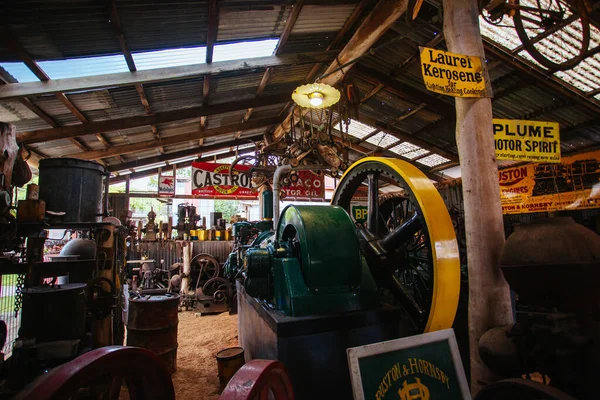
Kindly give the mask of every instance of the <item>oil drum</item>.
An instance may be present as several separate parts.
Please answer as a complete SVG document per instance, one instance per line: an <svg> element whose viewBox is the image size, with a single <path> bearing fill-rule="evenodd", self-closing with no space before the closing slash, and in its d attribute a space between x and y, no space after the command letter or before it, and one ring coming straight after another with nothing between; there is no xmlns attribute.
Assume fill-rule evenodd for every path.
<svg viewBox="0 0 600 400"><path fill-rule="evenodd" d="M84 291L86 285L81 283L50 286L40 286L23 289L22 321L20 331L20 336L28 338L35 338L40 342L81 339L85 331L85 323L86 305Z"/></svg>
<svg viewBox="0 0 600 400"><path fill-rule="evenodd" d="M155 353L164 363L170 373L174 373L176 369L177 348L178 344L177 340L179 296L172 294L164 295L144 295L140 296L134 295L130 296L127 317L127 345L145 348Z"/></svg>
<svg viewBox="0 0 600 400"><path fill-rule="evenodd" d="M47 210L55 212L66 212L62 222L100 222L102 210L102 181L105 174L105 168L96 162L69 158L48 158L40 160L39 167L39 198L45 201Z"/></svg>

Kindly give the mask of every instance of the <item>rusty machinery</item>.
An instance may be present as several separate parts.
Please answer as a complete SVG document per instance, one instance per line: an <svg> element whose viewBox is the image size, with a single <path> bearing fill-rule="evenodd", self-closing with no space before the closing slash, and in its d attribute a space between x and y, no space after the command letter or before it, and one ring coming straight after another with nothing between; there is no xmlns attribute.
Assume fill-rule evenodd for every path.
<svg viewBox="0 0 600 400"><path fill-rule="evenodd" d="M498 376L512 378L489 386L480 393L477 398L483 400L506 398L530 398L537 392L537 398L552 399L594 399L598 397L595 380L600 367L600 330L598 280L600 276L600 236L565 216L541 219L518 226L508 239L502 253L501 268L505 278L518 297L516 303L516 320L514 325L494 328L484 334L479 343L479 351L482 359ZM539 382L517 378L524 377L531 379L534 374Z"/></svg>
<svg viewBox="0 0 600 400"><path fill-rule="evenodd" d="M264 240L261 246L248 249L243 266L238 266L246 277L246 289L265 299L259 302L275 313L286 314L298 325L312 316L292 317L314 312L335 320L354 315L370 315L368 309L378 309L383 302L392 306L395 324L404 322L409 328L403 334L412 334L451 327L457 305L460 274L458 254L453 227L443 202L428 179L415 168L399 160L367 158L349 168L333 198L333 207L321 207L321 211L299 207L286 208L279 220L274 243ZM290 369L292 380L288 379L286 370L280 362L253 360L234 377L232 382L252 378L253 385L229 386L222 395L222 399L245 398L262 391L254 385L269 387L277 399L293 398L291 381L297 391L303 389L295 383L296 374ZM335 349L328 347L328 352L319 354L320 363L313 363L312 379L324 369L329 372L322 374L329 383L335 385L330 356ZM366 203L368 218L365 224L358 224L349 217L354 202ZM405 194L380 201L380 192L399 191ZM74 377L62 383L68 387L76 381ZM308 347L298 346L306 359ZM155 381L168 390L170 382ZM322 312L325 300L330 303L326 314ZM366 187L367 198L361 198L362 187ZM343 264L335 260L338 256L347 261ZM383 319L385 311L381 308L378 315ZM345 359L345 346L341 351L341 359ZM323 388L316 380L311 386ZM288 368L298 370L296 365L287 364ZM331 243L341 244L334 248Z"/></svg>

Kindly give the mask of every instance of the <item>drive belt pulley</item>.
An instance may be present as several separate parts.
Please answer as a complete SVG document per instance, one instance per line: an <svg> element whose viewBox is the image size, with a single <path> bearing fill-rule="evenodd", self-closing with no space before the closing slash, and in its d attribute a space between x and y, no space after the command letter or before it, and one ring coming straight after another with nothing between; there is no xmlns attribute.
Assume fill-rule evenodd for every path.
<svg viewBox="0 0 600 400"><path fill-rule="evenodd" d="M401 160L375 157L367 157L352 165L343 176L332 199L332 204L343 207L355 220L363 254L376 281L384 301L403 308L412 321L412 334L451 328L458 304L460 286L460 260L454 229L446 207L437 190L426 176L412 165ZM356 209L367 209L366 222L356 218Z"/></svg>

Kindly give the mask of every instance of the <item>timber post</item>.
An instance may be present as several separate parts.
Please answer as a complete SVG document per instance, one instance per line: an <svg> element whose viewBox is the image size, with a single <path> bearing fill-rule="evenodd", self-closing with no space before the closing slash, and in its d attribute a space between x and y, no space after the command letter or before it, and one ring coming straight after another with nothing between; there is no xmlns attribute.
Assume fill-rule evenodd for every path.
<svg viewBox="0 0 600 400"><path fill-rule="evenodd" d="M456 97L455 101L456 111L456 137L461 168L465 215L469 284L469 313L468 317L471 373L471 390L474 397L484 386L498 379L480 359L478 351L479 338L490 328L513 323L511 300L508 286L499 267L499 261L505 240L492 124L492 107L490 98L473 99ZM476 0L444 0L444 33L449 52L475 56L485 57L478 23L478 6Z"/></svg>

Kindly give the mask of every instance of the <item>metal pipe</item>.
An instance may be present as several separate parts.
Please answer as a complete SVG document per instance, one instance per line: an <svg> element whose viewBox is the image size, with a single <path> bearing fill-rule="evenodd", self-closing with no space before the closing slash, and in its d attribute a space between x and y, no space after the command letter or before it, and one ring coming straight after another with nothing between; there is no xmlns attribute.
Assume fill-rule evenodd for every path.
<svg viewBox="0 0 600 400"><path fill-rule="evenodd" d="M109 195L110 179L110 175L108 172L105 177L104 190L104 204L103 217L105 217L109 216L109 201L108 197Z"/></svg>
<svg viewBox="0 0 600 400"><path fill-rule="evenodd" d="M294 170L299 171L325 170L328 167L321 165L304 165L296 167L295 168L290 165L283 165L278 167L275 171L273 181L273 219L274 223L273 226L276 231L279 218L280 214L280 177L282 174L290 172Z"/></svg>

